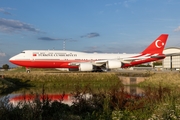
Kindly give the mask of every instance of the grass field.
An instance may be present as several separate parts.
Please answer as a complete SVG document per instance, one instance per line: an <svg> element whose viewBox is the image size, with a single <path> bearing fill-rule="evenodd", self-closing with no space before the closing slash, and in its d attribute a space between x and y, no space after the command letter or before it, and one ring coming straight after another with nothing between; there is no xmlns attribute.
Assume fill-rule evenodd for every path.
<svg viewBox="0 0 180 120"><path fill-rule="evenodd" d="M1 94L14 93L12 92L20 91L26 89L30 91L37 92L42 92L42 88L48 92L68 91L73 91L75 95L79 102L74 103L74 105L70 106L65 106L60 103L56 103L52 105L48 104L49 101L45 100L42 103L35 100L33 106L28 107L26 106L18 106L16 109L12 108L9 111L4 108L0 106L0 114L0 118L5 119L9 117L4 115L11 113L11 116L17 116L22 113L25 116L20 116L16 119L24 119L27 115L30 118L34 118L35 115L40 117L37 119L41 119L42 116L44 120L45 119L52 119L56 117L57 118L62 119L89 120L93 119L102 120L131 120L168 120L166 119L173 120L180 119L180 73L176 72L157 72L153 71L137 72L114 72L100 73L78 72L73 73L65 72L53 71L55 70L45 71L36 70L28 74L21 70L15 71L8 71L3 73L5 79L7 83L1 81L0 85L1 89ZM140 76L146 77L146 80L137 86L144 88L144 96L133 96L127 97L123 89L123 86L117 76L119 75L124 76ZM82 96L87 93L93 94L91 99L84 99ZM37 111L37 112L29 114L29 111ZM2 113L5 117L1 117ZM56 106L52 106L56 104ZM66 114L67 116L63 116Z"/></svg>
<svg viewBox="0 0 180 120"><path fill-rule="evenodd" d="M41 91L43 86L46 88L46 92L53 92L53 93L65 91L66 92L70 92L76 89L76 87L83 87L88 86L92 88L94 90L99 90L103 89L107 90L118 83L120 81L119 80L116 74L112 73L101 73L81 72L70 72L72 73L67 72L53 71L52 70L46 71L41 71L37 70L33 71L29 74L21 70L18 70L14 71L8 72L4 72L4 77L6 80L7 81L15 85L16 85L17 90L15 91L14 92L26 89L28 89L35 92ZM6 87L7 89L9 88L7 87ZM8 91L10 90L5 90Z"/></svg>

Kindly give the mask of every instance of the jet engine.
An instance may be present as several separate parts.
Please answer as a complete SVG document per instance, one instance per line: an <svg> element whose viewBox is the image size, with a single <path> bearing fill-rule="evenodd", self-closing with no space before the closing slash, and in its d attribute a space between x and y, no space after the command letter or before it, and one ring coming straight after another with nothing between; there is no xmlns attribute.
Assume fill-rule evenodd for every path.
<svg viewBox="0 0 180 120"><path fill-rule="evenodd" d="M80 63L79 67L79 71L93 71L93 65L90 63Z"/></svg>
<svg viewBox="0 0 180 120"><path fill-rule="evenodd" d="M118 60L108 60L106 64L106 68L111 69L123 67L122 66L123 63Z"/></svg>

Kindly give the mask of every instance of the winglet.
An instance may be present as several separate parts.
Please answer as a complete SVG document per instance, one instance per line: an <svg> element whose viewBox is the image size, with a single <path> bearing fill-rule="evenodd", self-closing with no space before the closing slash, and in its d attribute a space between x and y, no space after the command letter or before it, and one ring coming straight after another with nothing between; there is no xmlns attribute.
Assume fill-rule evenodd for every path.
<svg viewBox="0 0 180 120"><path fill-rule="evenodd" d="M168 34L161 34L158 38L151 43L141 54L162 54L165 46L166 45L167 37L168 39Z"/></svg>

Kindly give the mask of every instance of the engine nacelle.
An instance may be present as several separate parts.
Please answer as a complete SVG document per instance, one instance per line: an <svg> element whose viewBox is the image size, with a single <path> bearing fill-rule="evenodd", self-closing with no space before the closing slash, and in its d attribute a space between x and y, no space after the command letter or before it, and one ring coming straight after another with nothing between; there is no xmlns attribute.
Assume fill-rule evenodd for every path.
<svg viewBox="0 0 180 120"><path fill-rule="evenodd" d="M109 69L119 68L122 67L122 62L121 62L117 60L110 60L108 61L107 62L106 67Z"/></svg>
<svg viewBox="0 0 180 120"><path fill-rule="evenodd" d="M93 71L93 65L90 63L80 63L79 67L79 71Z"/></svg>

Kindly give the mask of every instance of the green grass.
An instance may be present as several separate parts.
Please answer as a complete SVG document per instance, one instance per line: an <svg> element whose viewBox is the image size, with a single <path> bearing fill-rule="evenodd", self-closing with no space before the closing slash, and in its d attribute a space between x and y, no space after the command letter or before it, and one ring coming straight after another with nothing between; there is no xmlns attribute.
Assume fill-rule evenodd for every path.
<svg viewBox="0 0 180 120"><path fill-rule="evenodd" d="M73 91L77 86L83 87L85 86L89 86L93 89L95 90L104 89L108 90L110 88L114 85L116 85L119 81L119 80L116 74L112 73L92 73L88 72L82 73L75 73L59 72L53 73L55 72L39 71L34 71L29 74L24 72L9 72L5 73L4 78L9 82L13 82L11 83L16 84L18 83L17 87L19 86L22 91L24 87L21 86L20 83L25 83L31 91L41 91L43 84L48 92L60 92L64 91L69 92Z"/></svg>
<svg viewBox="0 0 180 120"><path fill-rule="evenodd" d="M146 87L150 86L152 87L156 87L156 88L160 86L164 87L173 88L171 89L176 88L180 88L180 73L174 72L170 72L168 73L160 73L152 74L151 76L147 77L145 81L139 84L139 86Z"/></svg>
<svg viewBox="0 0 180 120"><path fill-rule="evenodd" d="M7 85L5 88L9 93L29 88L29 91L36 91L32 93L38 92L40 94L43 92L42 88L48 93L53 86L52 92L58 92L63 91L70 90L74 96L78 99L79 102L75 102L72 106L65 105L60 102L56 102L50 105L48 100L44 100L41 104L41 101L35 100L33 104L26 104L22 106L17 106L16 108L10 107L9 110L5 108L0 105L0 118L5 119L9 116L13 117L15 119L28 119L27 116L30 118L35 119L34 116L37 116L37 119L56 119L54 118L63 119L88 120L94 119L113 120L121 119L126 120L157 120L162 119L166 120L168 119L173 120L180 119L180 73L154 73L148 72L140 74L128 73L118 73L118 75L131 76L139 76L139 75L147 77L145 81L138 85L144 88L144 97L134 96L128 98L126 97L127 93L123 89L123 85L119 81L117 74L113 73L93 73L85 72L71 73L65 72L35 71L30 74L24 72L19 72L4 72L5 76L5 80L14 84L17 87L12 87L11 86L9 90ZM84 99L82 95L88 93L92 95L92 99Z"/></svg>

